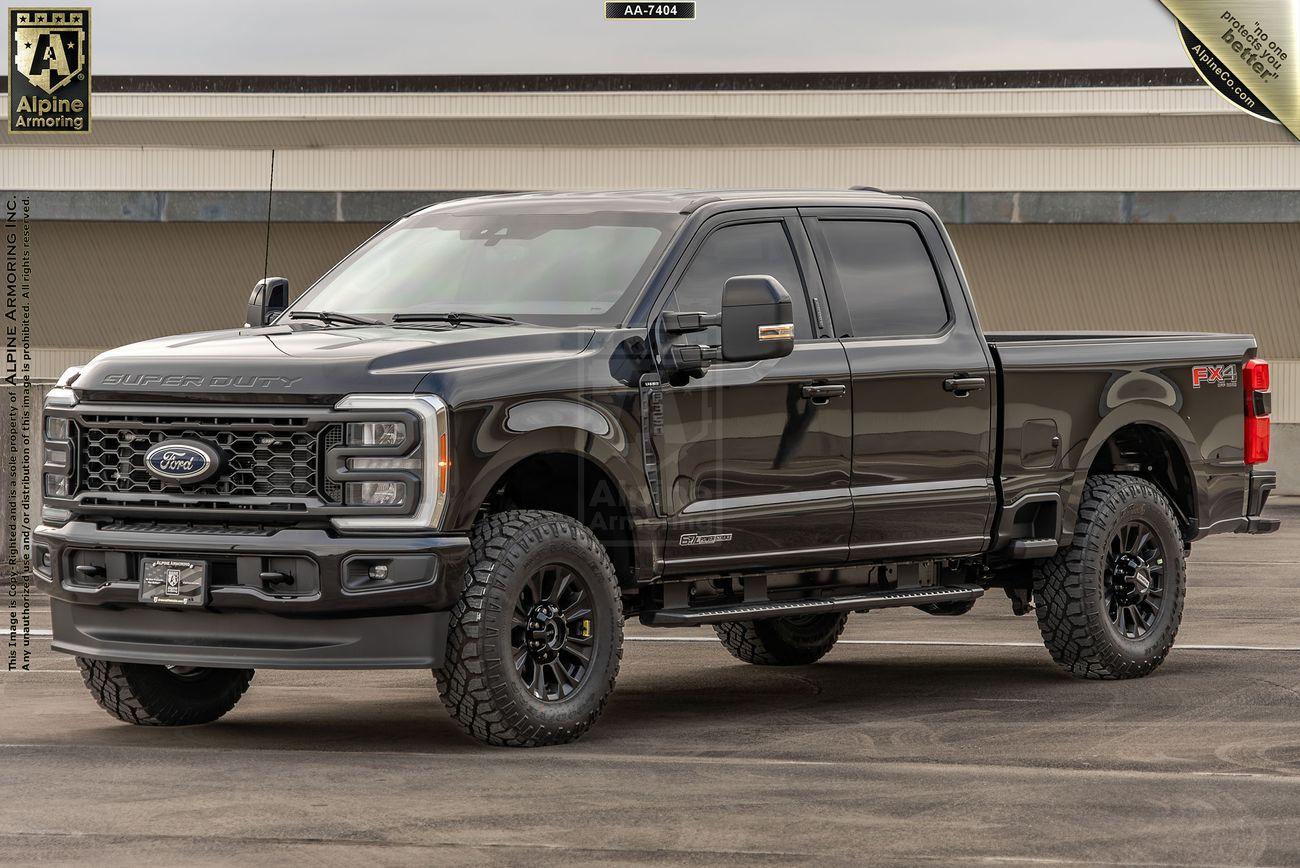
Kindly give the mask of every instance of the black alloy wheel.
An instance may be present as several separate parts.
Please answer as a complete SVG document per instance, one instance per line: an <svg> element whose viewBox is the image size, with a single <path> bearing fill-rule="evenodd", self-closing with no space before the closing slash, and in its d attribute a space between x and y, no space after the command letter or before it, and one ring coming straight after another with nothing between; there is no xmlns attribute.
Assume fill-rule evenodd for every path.
<svg viewBox="0 0 1300 868"><path fill-rule="evenodd" d="M1153 528L1141 520L1133 520L1119 527L1111 538L1104 576L1104 598L1108 619L1120 634L1129 639L1141 639L1147 636L1159 619L1165 599L1164 575L1166 558L1160 538Z"/></svg>
<svg viewBox="0 0 1300 868"><path fill-rule="evenodd" d="M514 668L530 693L538 699L547 702L563 700L580 688L591 670L591 660L598 625L587 580L572 568L562 564L549 564L531 574L521 588L513 612L510 640Z"/></svg>
<svg viewBox="0 0 1300 868"><path fill-rule="evenodd" d="M471 551L460 597L452 610L445 659L435 671L440 695L453 720L475 738L492 745L530 747L572 742L590 728L600 715L614 687L620 663L623 637L622 593L610 555L592 530L571 516L540 510L512 510L483 517L471 531Z"/></svg>

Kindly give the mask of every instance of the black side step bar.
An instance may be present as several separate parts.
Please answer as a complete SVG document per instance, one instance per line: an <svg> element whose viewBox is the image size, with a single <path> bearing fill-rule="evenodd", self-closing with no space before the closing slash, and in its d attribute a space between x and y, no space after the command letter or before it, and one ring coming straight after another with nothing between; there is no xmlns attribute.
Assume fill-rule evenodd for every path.
<svg viewBox="0 0 1300 868"><path fill-rule="evenodd" d="M962 584L875 592L845 596L783 600L767 600L704 608L666 609L641 613L641 623L653 627L680 627L736 621L743 621L854 610L913 606L974 600L984 593L984 588L977 585Z"/></svg>

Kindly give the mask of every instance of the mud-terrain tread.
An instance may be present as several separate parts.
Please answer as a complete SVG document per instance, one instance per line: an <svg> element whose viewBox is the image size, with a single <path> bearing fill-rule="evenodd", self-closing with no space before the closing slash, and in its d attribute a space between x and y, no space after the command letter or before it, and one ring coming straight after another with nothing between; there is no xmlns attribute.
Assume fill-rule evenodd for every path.
<svg viewBox="0 0 1300 868"><path fill-rule="evenodd" d="M451 627L444 666L434 672L442 701L453 719L472 737L495 746L524 747L555 745L573 741L587 731L601 715L617 676L622 656L622 602L616 574L606 549L589 529L575 519L559 513L539 510L513 510L487 516L476 525L471 534L471 552L461 594L452 611ZM587 576L594 583L607 581L613 600L613 617L620 626L612 650L612 665L594 706L572 726L547 726L530 721L527 712L514 703L501 679L492 677L481 654L480 643L485 634L484 617L499 566L510 566L512 551L528 534L541 533L547 528L582 544L601 567L599 575Z"/></svg>
<svg viewBox="0 0 1300 868"><path fill-rule="evenodd" d="M1160 508L1179 541L1179 523L1166 497L1148 481L1131 475L1107 474L1090 477L1085 484L1075 536L1071 545L1035 565L1034 588L1035 609L1043 641L1054 660L1074 676L1087 679L1125 679L1145 676L1155 670L1171 650L1181 621L1185 588L1185 565L1182 548L1167 553L1166 577L1177 582L1177 588L1169 587L1175 606L1151 652L1138 661L1120 653L1107 629L1101 595L1090 586L1085 571L1098 564L1110 542L1110 520L1136 498ZM1094 580L1101 581L1099 567Z"/></svg>
<svg viewBox="0 0 1300 868"><path fill-rule="evenodd" d="M774 633L779 625L772 623L783 619L766 619L758 621L739 621L714 624L714 630L725 648L735 657L744 662L756 665L781 666L807 665L817 661L831 650L844 630L848 613L839 613L837 620L832 623L832 627L820 641L801 647L793 647L781 641Z"/></svg>
<svg viewBox="0 0 1300 868"><path fill-rule="evenodd" d="M213 722L231 710L247 690L255 672L248 669L219 670L223 674L229 674L214 701L199 705L183 701L178 697L167 698L148 695L150 691L145 685L133 682L133 668L141 665L91 659L78 657L76 661L84 682L96 701L108 714L126 723L148 726L187 726Z"/></svg>

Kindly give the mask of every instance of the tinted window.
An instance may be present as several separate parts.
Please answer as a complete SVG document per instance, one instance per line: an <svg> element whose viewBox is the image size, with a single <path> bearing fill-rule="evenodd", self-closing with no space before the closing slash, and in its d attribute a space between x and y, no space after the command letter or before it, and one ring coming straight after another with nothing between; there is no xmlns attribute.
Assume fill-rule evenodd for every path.
<svg viewBox="0 0 1300 868"><path fill-rule="evenodd" d="M911 223L821 219L819 225L828 245L836 275L846 297L854 335L859 337L933 334L942 330L949 317L937 276L919 232Z"/></svg>
<svg viewBox="0 0 1300 868"><path fill-rule="evenodd" d="M324 310L378 316L400 313L458 311L509 316L545 324L617 324L682 218L677 215L631 212L596 212L569 214L520 211L472 216L433 210L409 217L375 236L323 278L294 307L300 310Z"/></svg>
<svg viewBox="0 0 1300 868"><path fill-rule="evenodd" d="M722 294L726 281L735 276L760 274L775 277L791 296L797 337L811 338L812 334L803 284L784 224L778 221L725 226L713 231L696 252L675 291L675 309L684 312L720 313ZM692 338L692 342L719 343L721 330L715 328L702 333L702 338Z"/></svg>

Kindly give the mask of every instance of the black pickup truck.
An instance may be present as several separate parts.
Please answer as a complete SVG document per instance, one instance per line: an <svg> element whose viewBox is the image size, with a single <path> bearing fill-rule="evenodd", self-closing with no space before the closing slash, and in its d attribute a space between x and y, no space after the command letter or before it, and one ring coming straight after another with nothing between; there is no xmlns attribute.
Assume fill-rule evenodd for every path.
<svg viewBox="0 0 1300 868"><path fill-rule="evenodd" d="M1172 647L1183 609L1186 553L1207 533L1270 533L1278 522L1260 516L1270 491L1268 370L1249 335L1169 333L983 333L946 230L924 202L873 192L653 192L492 195L414 211L375 234L292 303L282 278L257 284L242 328L153 340L110 351L64 376L44 407L43 523L34 536L34 564L51 597L54 648L76 656L88 689L111 714L133 724L209 723L233 708L258 668L431 668L447 710L469 733L491 744L527 746L571 741L595 722L616 680L626 615L658 629L711 624L726 650L750 664L808 665L830 650L850 613L909 605L936 615L962 615L990 588L1002 589L1017 615L1035 611L1049 654L1071 674L1088 678L1129 678L1153 672Z"/></svg>

